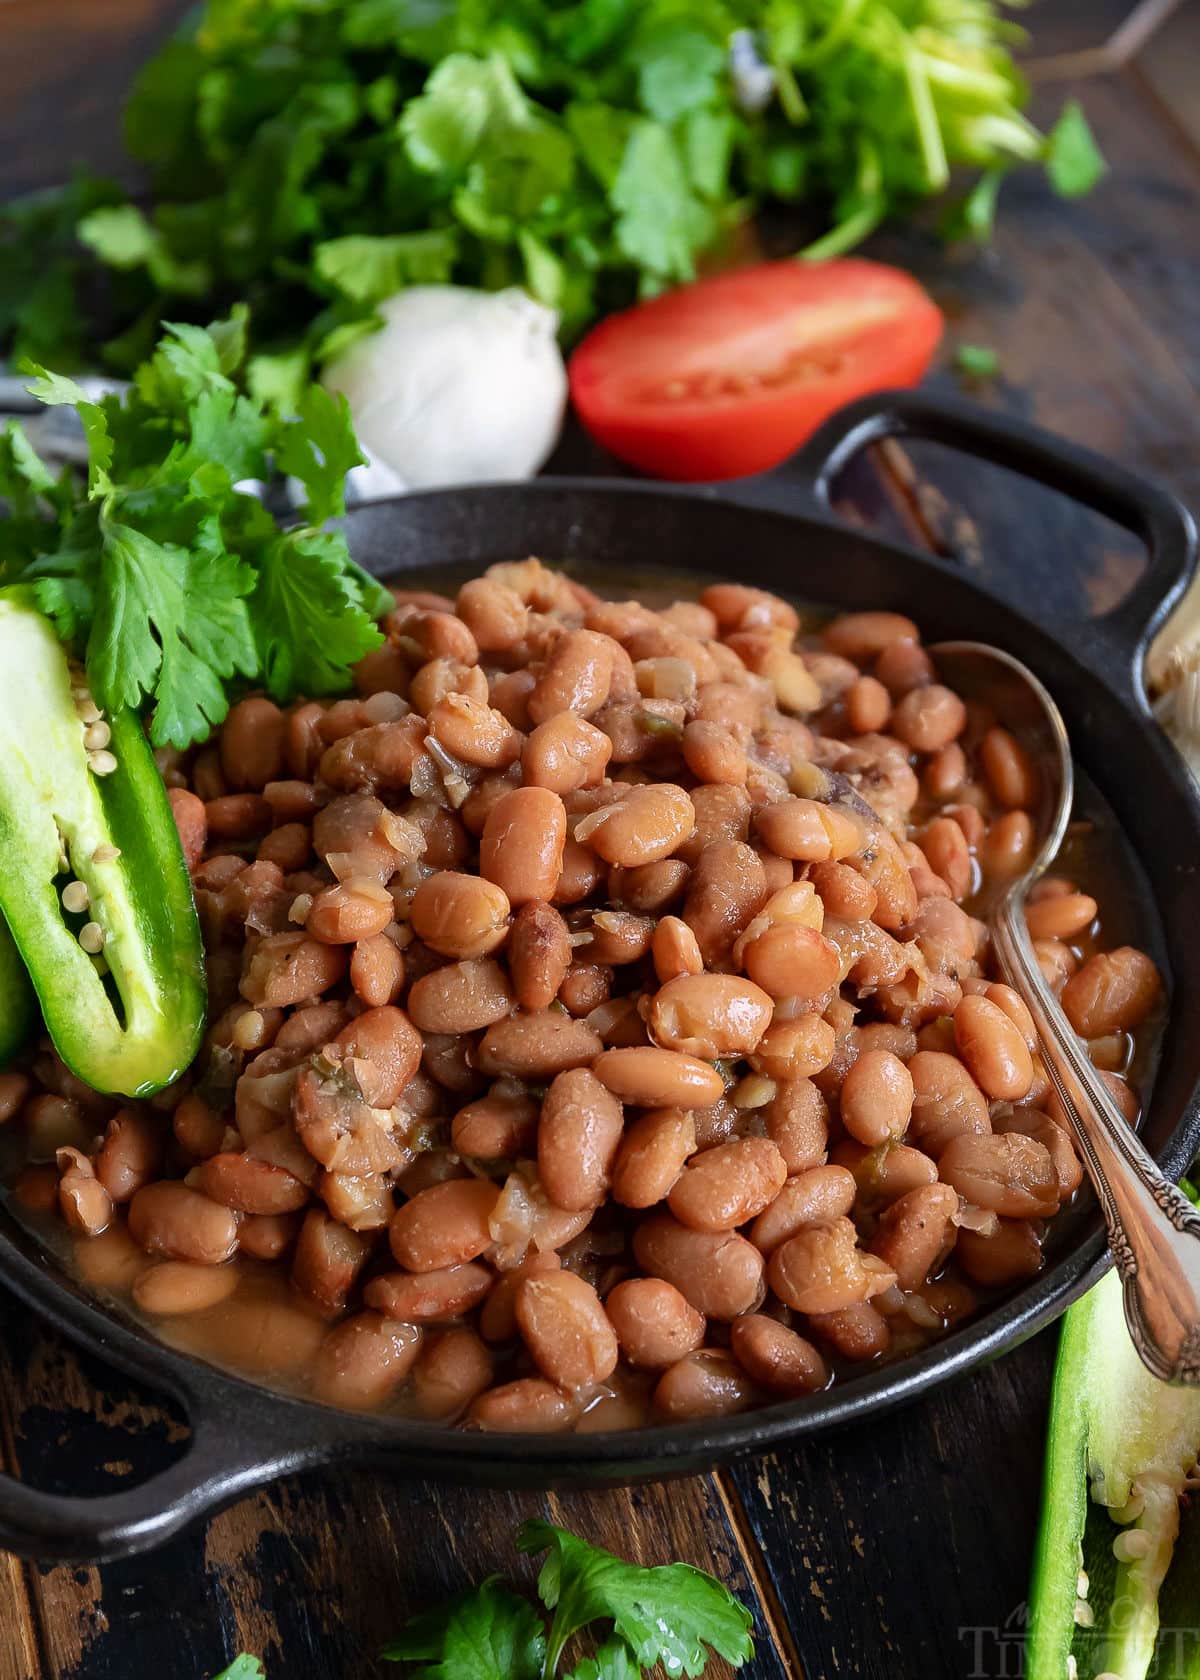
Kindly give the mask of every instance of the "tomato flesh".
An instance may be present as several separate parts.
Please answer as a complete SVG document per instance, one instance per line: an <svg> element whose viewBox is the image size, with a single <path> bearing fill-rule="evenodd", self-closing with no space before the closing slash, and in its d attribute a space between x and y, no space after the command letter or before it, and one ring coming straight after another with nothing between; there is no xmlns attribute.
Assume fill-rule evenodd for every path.
<svg viewBox="0 0 1200 1680"><path fill-rule="evenodd" d="M943 315L917 282L902 271L862 259L840 259L817 265L789 259L716 276L668 293L601 322L575 349L568 368L575 409L591 436L623 460L657 477L693 481L725 479L767 470L790 455L834 409L867 392L915 384L923 375L942 335Z"/></svg>

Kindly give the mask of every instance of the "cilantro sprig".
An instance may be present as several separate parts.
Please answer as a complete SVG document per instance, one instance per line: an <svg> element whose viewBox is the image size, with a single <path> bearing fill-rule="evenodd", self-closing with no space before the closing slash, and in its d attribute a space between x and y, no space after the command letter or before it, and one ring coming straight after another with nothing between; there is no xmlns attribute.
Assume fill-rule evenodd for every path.
<svg viewBox="0 0 1200 1680"><path fill-rule="evenodd" d="M0 216L0 348L69 365L106 336L105 364L125 372L148 353L159 319L201 319L241 298L251 305L255 334L250 389L287 405L308 372L372 327L377 303L406 285L449 281L493 288L517 283L561 313L568 338L604 311L694 277L697 258L770 200L803 206L811 256L848 252L884 220L975 181L953 222L958 233L987 238L1004 175L1023 164L1044 166L1053 189L1069 198L1090 190L1104 170L1081 109L1072 101L1048 135L1025 117L1028 91L1010 50L1021 34L993 0L516 0L499 7L458 0L208 0L138 77L125 113L127 146L150 176L150 202L128 202L112 184L79 180L58 201L37 200ZM99 299L107 317L80 343L80 323Z"/></svg>
<svg viewBox="0 0 1200 1680"><path fill-rule="evenodd" d="M47 404L74 406L89 450L86 485L69 473L55 480L15 422L0 437L0 495L11 517L0 522L0 584L25 584L85 667L93 694L103 709L147 708L153 744L183 748L206 737L224 718L237 685L256 681L277 699L338 692L350 685L352 665L383 640L374 621L392 606L391 595L351 561L343 535L323 525L344 511L344 476L361 458L345 401L317 386L302 388L291 420L239 388L246 351L246 311L241 308L207 328L169 323L154 353L135 372L129 392L92 402L72 380L28 363L31 392ZM306 497L289 529L282 529L244 482L286 472L302 484Z"/></svg>
<svg viewBox="0 0 1200 1680"><path fill-rule="evenodd" d="M455 1680L468 1673L476 1680L555 1680L569 1646L581 1632L595 1632L601 1640L593 1654L581 1656L562 1680L638 1680L658 1664L669 1678L702 1675L712 1649L737 1669L753 1657L750 1612L715 1578L682 1562L649 1568L635 1566L547 1522L536 1520L525 1523L517 1535L518 1550L533 1554L548 1552L536 1588L550 1624L523 1594L494 1575L477 1588L415 1618L382 1654L388 1660L409 1664L409 1680Z"/></svg>

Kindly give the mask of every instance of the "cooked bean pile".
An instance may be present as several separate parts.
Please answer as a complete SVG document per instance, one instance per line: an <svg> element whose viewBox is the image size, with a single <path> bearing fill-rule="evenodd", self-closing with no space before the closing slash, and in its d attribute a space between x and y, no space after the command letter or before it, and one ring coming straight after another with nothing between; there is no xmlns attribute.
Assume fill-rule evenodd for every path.
<svg viewBox="0 0 1200 1680"><path fill-rule="evenodd" d="M969 1314L981 1291L1026 1280L1039 1269L1044 1228L1082 1179L1025 1007L992 973L980 905L1032 854L1037 768L998 719L943 687L911 621L890 612L851 614L807 633L791 604L752 588L720 583L662 610L602 599L535 560L494 566L450 598L400 592L383 647L358 667L359 697L280 709L264 697L242 699L210 746L164 767L206 934L213 1014L204 1050L186 1080L150 1103L120 1107L79 1085L44 1046L31 1071L0 1080L0 1113L24 1123L27 1162L17 1190L28 1206L62 1211L85 1279L135 1301L174 1341L352 1408L384 1406L493 1431L588 1429L715 1415L823 1389L834 1376L910 1349ZM1138 1101L1120 1073L1161 992L1153 962L1136 948L1098 949L1096 900L1059 877L1037 889L1028 916L1043 970L1132 1122Z"/></svg>

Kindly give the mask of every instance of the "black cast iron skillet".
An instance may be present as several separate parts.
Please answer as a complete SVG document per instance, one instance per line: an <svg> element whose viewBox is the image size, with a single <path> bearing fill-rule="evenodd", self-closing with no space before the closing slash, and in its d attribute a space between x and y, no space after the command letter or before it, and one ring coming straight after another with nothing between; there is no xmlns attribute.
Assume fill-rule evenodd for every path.
<svg viewBox="0 0 1200 1680"><path fill-rule="evenodd" d="M1165 1170L1178 1177L1200 1146L1200 1037L1186 1016L1200 978L1200 804L1182 766L1148 715L1139 673L1145 645L1193 572L1194 530L1188 515L1168 494L1111 463L1014 422L969 407L905 394L865 400L830 420L788 470L807 487L805 513L791 516L746 504L769 493L761 480L714 490L566 478L429 493L364 506L347 519L351 546L358 560L384 577L436 562L488 563L531 553L618 568L647 565L734 578L845 609L894 608L916 617L927 637L978 638L1008 649L1026 661L1054 693L1064 711L1078 758L1112 805L1147 875L1162 923L1176 1002L1143 1135ZM90 1299L7 1213L0 1213L0 1274L18 1295L76 1341L182 1402L192 1422L191 1445L179 1461L143 1485L93 1499L48 1494L0 1476L0 1545L34 1557L108 1559L150 1546L268 1479L308 1466L370 1461L392 1470L480 1483L524 1486L613 1484L694 1471L896 1405L1020 1343L1095 1281L1105 1266L1098 1211L1089 1197L1055 1222L1045 1272L961 1329L913 1356L839 1384L821 1396L723 1420L621 1433L508 1438L380 1417L360 1418L273 1393L166 1348L142 1327ZM1145 539L1148 569L1119 608L1092 621L1049 623L1037 598L1011 603L986 592L950 563L860 533L831 514L827 490L836 472L865 443L894 434L926 437L965 450L1065 492ZM1069 556L1052 554L1045 565L1069 565Z"/></svg>

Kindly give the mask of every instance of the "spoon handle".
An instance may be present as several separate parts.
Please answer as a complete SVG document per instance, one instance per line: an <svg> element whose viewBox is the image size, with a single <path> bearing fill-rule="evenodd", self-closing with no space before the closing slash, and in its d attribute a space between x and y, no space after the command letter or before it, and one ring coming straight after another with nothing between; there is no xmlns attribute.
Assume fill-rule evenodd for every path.
<svg viewBox="0 0 1200 1680"><path fill-rule="evenodd" d="M1024 892L1009 893L993 916L993 946L1002 970L1029 1007L1042 1042L1041 1052L1048 1072L1071 1121L1106 1221L1110 1249L1122 1280L1126 1323L1138 1354L1149 1371L1166 1382L1200 1387L1200 1214L1182 1192L1165 1177L1116 1106L1040 972L1024 922Z"/></svg>

